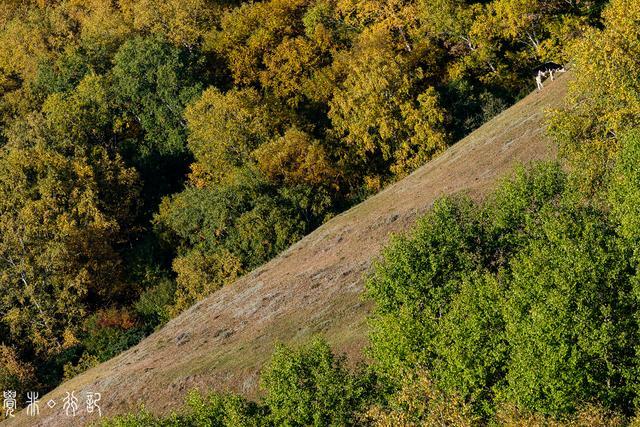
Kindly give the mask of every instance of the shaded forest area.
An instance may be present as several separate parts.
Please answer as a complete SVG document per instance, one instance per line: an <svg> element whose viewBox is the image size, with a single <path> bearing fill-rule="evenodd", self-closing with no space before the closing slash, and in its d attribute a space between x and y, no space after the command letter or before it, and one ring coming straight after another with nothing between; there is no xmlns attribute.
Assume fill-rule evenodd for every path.
<svg viewBox="0 0 640 427"><path fill-rule="evenodd" d="M330 218L411 171L533 89L531 70L549 60L579 67L573 108L556 114L552 128L580 175L579 187L591 197L604 187L623 131L637 122L637 11L631 1L618 0L609 10L609 28L602 31L604 1L528 0L463 1L275 0L261 2L185 1L0 1L0 389L44 391L131 346L202 297L266 261ZM602 65L611 75L594 78Z"/></svg>

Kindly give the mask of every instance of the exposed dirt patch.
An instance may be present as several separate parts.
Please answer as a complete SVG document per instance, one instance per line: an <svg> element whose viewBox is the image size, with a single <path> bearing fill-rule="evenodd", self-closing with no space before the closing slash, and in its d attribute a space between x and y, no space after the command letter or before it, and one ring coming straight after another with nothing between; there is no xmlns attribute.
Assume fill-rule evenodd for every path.
<svg viewBox="0 0 640 427"><path fill-rule="evenodd" d="M269 357L276 341L299 342L316 333L323 333L337 350L346 353L351 361L360 360L366 341L366 318L371 306L361 298L364 274L392 234L406 230L442 195L463 191L478 199L516 164L555 156L555 150L544 135L543 118L546 109L559 106L565 94L568 75L564 75L540 92L533 93L409 176L361 204L334 218L268 263L195 305L135 347L62 385L41 399L43 403L54 397L60 403L66 392L75 390L81 401L80 413L74 418L64 417L61 403L52 410L41 404L41 415L35 420L22 414L12 422L17 425L82 425L96 419L82 408L86 392L102 392L102 412L108 416L138 408L141 403L154 413L164 413L181 405L186 391L193 388L237 391L254 398L258 392L258 375L260 368Z"/></svg>

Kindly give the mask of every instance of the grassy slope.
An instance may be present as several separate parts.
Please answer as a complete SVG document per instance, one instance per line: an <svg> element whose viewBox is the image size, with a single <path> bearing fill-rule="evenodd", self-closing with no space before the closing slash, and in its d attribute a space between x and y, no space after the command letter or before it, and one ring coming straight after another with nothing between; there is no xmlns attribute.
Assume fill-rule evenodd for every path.
<svg viewBox="0 0 640 427"><path fill-rule="evenodd" d="M232 389L254 397L258 391L257 379L260 366L268 359L276 341L294 342L303 340L315 333L323 333L338 351L346 352L352 362L362 358L362 350L366 343L365 319L370 306L362 300L363 276L391 234L408 229L441 195L464 191L479 198L517 163L552 157L556 152L545 137L542 122L545 110L559 105L565 93L568 75L563 75L540 93L536 91L406 178L328 222L270 262L192 307L167 325L132 349L62 385L41 400L40 425L80 425L92 420L83 411L72 420L62 415L61 403L50 411L43 403L53 398L60 402L66 391L75 390L82 405L85 391L102 392L102 412L109 415L138 408L141 403L154 412L165 412L180 405L187 391L192 388ZM34 420L23 415L14 420L15 425L32 425Z"/></svg>

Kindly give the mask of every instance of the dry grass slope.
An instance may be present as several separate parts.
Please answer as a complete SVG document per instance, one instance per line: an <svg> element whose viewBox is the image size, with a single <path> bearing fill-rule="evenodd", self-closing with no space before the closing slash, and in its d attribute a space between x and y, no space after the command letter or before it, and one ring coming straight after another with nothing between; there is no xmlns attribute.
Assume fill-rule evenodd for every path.
<svg viewBox="0 0 640 427"><path fill-rule="evenodd" d="M276 341L299 342L316 333L323 333L336 349L347 354L352 361L358 360L366 343L366 317L370 307L362 300L363 276L391 234L406 230L442 195L463 191L478 199L517 163L554 157L555 150L544 135L543 118L546 109L560 106L570 75L564 75L540 92L535 92L476 131L406 178L328 222L270 262L192 307L160 330L123 354L63 384L43 398L42 403L54 398L60 402L66 391L74 390L82 403L87 391L102 392L102 412L111 415L138 408L142 404L153 412L166 412L180 405L185 394L190 388L215 389L231 389L254 397L258 391L257 382L259 369L269 357ZM40 426L81 425L95 419L82 411L73 419L63 416L60 403L52 411L41 404L41 415L36 419ZM23 413L11 424L33 426L34 420Z"/></svg>

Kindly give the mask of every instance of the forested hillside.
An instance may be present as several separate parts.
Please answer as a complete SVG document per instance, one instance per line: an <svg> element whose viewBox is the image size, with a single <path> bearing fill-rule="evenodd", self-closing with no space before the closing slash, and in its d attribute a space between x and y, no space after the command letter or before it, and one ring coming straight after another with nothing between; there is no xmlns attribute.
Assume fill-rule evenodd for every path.
<svg viewBox="0 0 640 427"><path fill-rule="evenodd" d="M183 312L137 345L104 363L66 381L42 398L63 399L67 390L75 390L78 397L95 390L103 394L103 414L113 415L138 410L141 404L153 415L166 414L181 407L189 390L226 392L233 391L251 399L259 399L264 393L259 381L261 371L268 362L278 342L293 345L305 344L317 334L327 339L333 351L346 357L350 368L367 359L368 331L367 320L372 308L371 300L363 298L365 276L391 236L408 230L430 209L439 197L462 192L475 200L482 200L505 175L511 174L515 164L556 158L557 151L545 133L545 111L561 106L571 74L567 73L545 87L544 91L534 92L457 143L410 175L327 222L269 262L217 291ZM60 417L60 408L42 411L38 421L45 425L80 425L97 419L82 408L75 418ZM15 425L29 425L31 418L22 416Z"/></svg>
<svg viewBox="0 0 640 427"><path fill-rule="evenodd" d="M531 88L530 70L544 60L566 61L565 45L599 23L603 2L529 1L312 1L221 2L201 0L179 1L4 1L0 2L0 284L0 384L3 389L47 388L119 353L198 300L271 258L331 217L406 174L516 100Z"/></svg>
<svg viewBox="0 0 640 427"><path fill-rule="evenodd" d="M519 168L482 201L461 195L440 198L411 231L393 238L366 276L366 298L375 304L368 325L369 346L366 363L353 370L320 338L301 345L279 345L261 373L262 398L254 402L235 394L190 394L182 411L161 418L144 411L108 421L107 426L170 425L198 425L204 421L226 426L319 425L422 426L614 426L639 425L638 402L640 395L638 299L640 202L640 3L623 0L614 0L603 10L603 27L588 30L570 47L573 77L563 107L548 112L548 133L559 146L560 161L542 162ZM400 192L416 174L388 189Z"/></svg>
<svg viewBox="0 0 640 427"><path fill-rule="evenodd" d="M203 0L33 1L0 0L0 388L24 395L27 390L46 391L129 348L198 301L254 270L336 215L404 177L534 89L532 70L548 60L567 65L574 77L564 107L548 112L548 132L560 149L562 164L544 164L516 174L483 203L455 197L438 202L412 233L393 241L367 280L367 296L375 307L370 323L369 364L354 373L320 340L300 350L281 347L261 377L266 398L256 404L237 396L192 397L193 413L171 423L310 425L519 424L560 422L620 424L632 421L638 397L637 251L638 219L638 123L640 119L640 6L634 0L478 0L311 0L244 2ZM113 423L149 423L144 414Z"/></svg>

